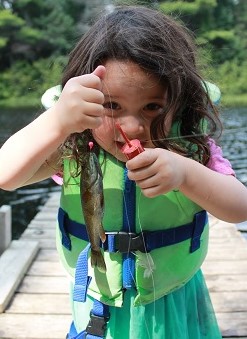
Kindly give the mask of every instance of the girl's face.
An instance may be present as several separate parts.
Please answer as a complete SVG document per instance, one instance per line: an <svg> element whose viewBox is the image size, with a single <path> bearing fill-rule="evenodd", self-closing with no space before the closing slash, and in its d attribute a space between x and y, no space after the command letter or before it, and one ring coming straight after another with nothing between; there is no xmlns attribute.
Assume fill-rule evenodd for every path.
<svg viewBox="0 0 247 339"><path fill-rule="evenodd" d="M118 122L129 139L139 139L144 148L153 148L154 146L150 137L150 126L153 119L162 113L166 103L166 92L164 86L153 76L142 70L137 64L127 61L108 60L104 65L106 68L106 75L103 81L103 86L102 91L105 97L104 108L105 108L103 125L93 131L93 135L95 139L100 146L119 160L125 162L126 160L125 155L121 153L121 148L125 143L124 139L114 123ZM171 123L170 117L167 117L164 128L169 131Z"/></svg>

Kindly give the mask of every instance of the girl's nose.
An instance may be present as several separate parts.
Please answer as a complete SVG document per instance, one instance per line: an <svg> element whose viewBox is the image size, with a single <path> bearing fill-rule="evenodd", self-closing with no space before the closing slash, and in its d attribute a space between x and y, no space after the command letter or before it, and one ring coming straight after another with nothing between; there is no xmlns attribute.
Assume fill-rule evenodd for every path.
<svg viewBox="0 0 247 339"><path fill-rule="evenodd" d="M121 118L117 120L121 127L129 138L136 138L137 136L142 134L144 130L144 127L142 119L138 117L131 116L127 116L125 117L121 117Z"/></svg>

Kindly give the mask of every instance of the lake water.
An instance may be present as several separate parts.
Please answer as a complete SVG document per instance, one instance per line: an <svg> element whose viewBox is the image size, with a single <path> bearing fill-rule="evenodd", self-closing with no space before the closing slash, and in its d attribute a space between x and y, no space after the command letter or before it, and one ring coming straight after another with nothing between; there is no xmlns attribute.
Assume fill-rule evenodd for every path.
<svg viewBox="0 0 247 339"><path fill-rule="evenodd" d="M221 145L223 149L225 157L229 159L236 173L237 178L247 187L247 108L243 108L241 109L234 109L228 110L224 113L223 118L225 130L222 137ZM241 232L247 240L247 221L237 225L237 227Z"/></svg>
<svg viewBox="0 0 247 339"><path fill-rule="evenodd" d="M39 209L46 201L50 192L59 190L60 189L50 178L40 183L31 185L27 187L19 189L13 192L7 192L0 189L0 205L7 204L12 206L13 239L17 239L25 229L29 221L35 216ZM247 186L247 108L237 109L226 110L223 115L224 126L225 128L221 141L221 145L225 156L230 160L239 180ZM34 119L37 113L23 111L14 112L0 112L0 146L11 135L18 130ZM238 225L247 239L247 222Z"/></svg>
<svg viewBox="0 0 247 339"><path fill-rule="evenodd" d="M239 180L247 186L247 108L243 108L241 109L234 109L225 111L223 115L224 131L221 140L221 144L225 157L229 159L234 169Z"/></svg>
<svg viewBox="0 0 247 339"><path fill-rule="evenodd" d="M37 213L42 205L47 201L49 192L58 190L60 188L50 179L49 179L42 182L21 188L11 192L4 191L0 189L0 206L5 204L11 206L12 210L12 239L18 239L25 229L27 225ZM20 110L16 111L0 111L0 145L2 145L7 138L33 120L39 113L33 113L33 111Z"/></svg>

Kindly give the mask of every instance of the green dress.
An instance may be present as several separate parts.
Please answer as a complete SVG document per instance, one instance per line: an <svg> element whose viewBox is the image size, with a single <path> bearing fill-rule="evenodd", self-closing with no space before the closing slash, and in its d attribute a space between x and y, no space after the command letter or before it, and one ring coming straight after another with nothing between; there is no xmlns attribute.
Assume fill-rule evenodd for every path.
<svg viewBox="0 0 247 339"><path fill-rule="evenodd" d="M135 295L135 289L125 291L123 307L110 307L110 319L108 323L106 339L142 339L146 338L159 339L217 339L222 338L218 326L207 288L201 270L199 270L189 282L179 289L147 305L133 307L132 305ZM89 315L92 308L92 299L88 297L86 303L72 302L72 312L75 325L78 332L85 330L89 320Z"/></svg>

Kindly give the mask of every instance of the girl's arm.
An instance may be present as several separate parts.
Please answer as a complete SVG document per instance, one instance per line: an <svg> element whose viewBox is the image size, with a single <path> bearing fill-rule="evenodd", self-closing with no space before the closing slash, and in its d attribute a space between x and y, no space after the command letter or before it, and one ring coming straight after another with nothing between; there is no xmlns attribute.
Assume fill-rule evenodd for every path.
<svg viewBox="0 0 247 339"><path fill-rule="evenodd" d="M66 139L71 133L82 132L86 129L90 129L97 128L102 122L104 96L101 90L102 86L101 82L105 74L105 66L98 66L93 73L73 78L68 81L63 90L59 99L54 106L42 114L31 123L15 134L7 140L0 150L0 188L7 190L13 190L17 188L49 177L56 172L57 166L55 161L57 149ZM48 160L49 166L47 165L46 160Z"/></svg>
<svg viewBox="0 0 247 339"><path fill-rule="evenodd" d="M13 190L18 187L42 180L52 175L55 171L51 167L47 166L45 161L55 152L59 146L65 139L66 135L59 130L57 122L56 112L51 109L41 115L31 123L9 138L2 147L0 151L0 188L7 190Z"/></svg>
<svg viewBox="0 0 247 339"><path fill-rule="evenodd" d="M247 220L247 188L237 180L234 176L218 173L206 167L195 161L163 149L155 148L157 149L147 149L136 157L127 162L127 167L129 171L128 175L130 179L135 180L142 190L143 194L151 198L168 192L174 189L178 189L189 198L213 215L218 218L230 222L239 222Z"/></svg>
<svg viewBox="0 0 247 339"><path fill-rule="evenodd" d="M227 222L241 222L247 220L247 188L232 175L225 175L214 171L190 159L186 159L185 166L185 176L183 182L179 188L181 192L216 217Z"/></svg>

